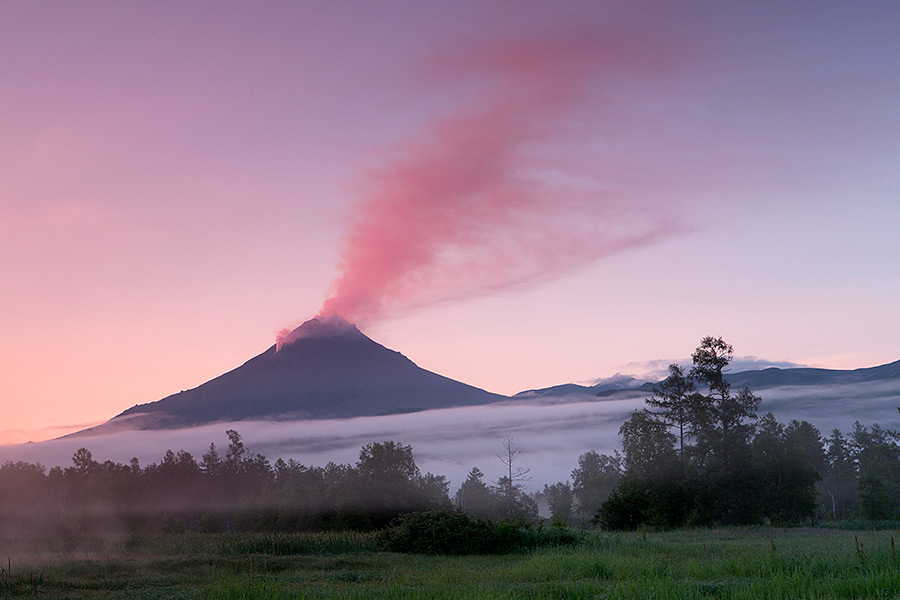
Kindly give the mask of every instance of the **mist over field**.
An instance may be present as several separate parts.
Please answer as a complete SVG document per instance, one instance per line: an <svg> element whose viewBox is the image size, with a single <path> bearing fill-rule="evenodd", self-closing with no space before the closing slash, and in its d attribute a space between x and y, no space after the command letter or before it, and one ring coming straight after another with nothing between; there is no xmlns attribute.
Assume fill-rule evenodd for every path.
<svg viewBox="0 0 900 600"><path fill-rule="evenodd" d="M47 466L71 464L71 455L80 447L87 447L98 461L127 462L134 455L145 465L160 460L166 449L187 450L197 458L214 442L221 451L227 444L226 429L238 430L251 452L264 454L270 461L293 458L307 465L324 465L329 462L356 463L361 446L374 441L393 440L412 445L416 461L421 470L447 476L453 487L458 486L472 467L477 465L491 480L502 474L502 466L496 455L502 451L502 443L511 434L522 451L521 465L532 469L529 488L566 478L576 464L578 455L590 449L609 453L618 447L617 432L625 414L642 403L642 399L629 398L599 402L570 402L557 404L505 403L489 406L446 409L396 415L347 419L299 421L249 421L222 423L187 429L155 431L130 431L93 437L82 437L0 448L0 461L13 460L39 461Z"/></svg>
<svg viewBox="0 0 900 600"><path fill-rule="evenodd" d="M883 427L894 429L900 428L900 381L888 380L842 385L804 386L788 386L759 390L755 392L763 398L760 409L760 415L771 410L781 422L793 419L810 421L826 435L836 427L846 434L857 420L864 425L878 423Z"/></svg>
<svg viewBox="0 0 900 600"><path fill-rule="evenodd" d="M322 466L330 462L355 464L362 446L372 442L392 440L412 445L416 462L422 471L445 475L450 481L452 494L472 467L478 466L492 482L504 472L499 457L504 439L512 435L520 451L519 466L531 469L527 490L540 490L544 484L567 480L580 454L590 450L608 454L620 448L619 428L630 412L643 406L647 393L633 390L598 399L586 395L503 402L484 406L443 409L396 415L327 420L291 421L247 421L213 424L195 428L155 431L133 431L12 446L0 447L0 461L38 461L47 466L70 465L73 453L83 446L91 451L95 460L127 463L134 456L144 465L160 461L165 451L185 449L197 458L214 442L221 452L227 445L226 429L239 431L251 452L264 454L270 461L293 458L306 465ZM844 385L775 387L753 391L763 398L758 415L772 411L780 421L808 420L826 436L836 427L847 433L858 419L865 426L876 422L887 428L900 428L900 381L877 381Z"/></svg>

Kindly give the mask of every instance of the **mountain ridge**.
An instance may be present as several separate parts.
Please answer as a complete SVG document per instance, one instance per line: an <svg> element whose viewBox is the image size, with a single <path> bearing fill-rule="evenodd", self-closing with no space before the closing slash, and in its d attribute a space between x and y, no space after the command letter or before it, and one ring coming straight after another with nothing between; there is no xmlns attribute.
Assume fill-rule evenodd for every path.
<svg viewBox="0 0 900 600"><path fill-rule="evenodd" d="M438 408L479 405L509 399L420 368L401 353L384 347L366 336L355 326L340 318L321 319L317 317L308 321L293 331L280 334L276 344L237 367L194 388L171 395L157 401L133 406L103 424L64 437L98 434L125 429L165 429L197 426L216 422L267 419L283 420L345 418L393 414Z"/></svg>
<svg viewBox="0 0 900 600"><path fill-rule="evenodd" d="M900 360L876 366L847 370L842 370L806 367L788 368L769 367L765 369L745 371L727 375L727 379L736 387L748 387L762 389L769 387L779 387L791 385L812 385L861 383L886 379L895 379L900 378Z"/></svg>
<svg viewBox="0 0 900 600"><path fill-rule="evenodd" d="M773 367L747 370L726 374L726 379L736 388L748 387L753 391L777 387L854 384L894 379L900 379L900 360L882 365L847 370L801 367L789 368ZM570 383L519 392L511 397L517 399L574 396L597 396L604 397L627 391L652 393L659 382L649 382L633 378L618 378L620 384L607 380L592 386L586 386Z"/></svg>
<svg viewBox="0 0 900 600"><path fill-rule="evenodd" d="M100 425L64 436L68 438L130 430L176 429L216 423L255 420L309 420L392 415L433 409L482 405L511 399L520 401L569 397L614 399L622 395L651 394L659 383L617 374L589 386L571 383L520 392L511 397L495 394L423 369L399 352L387 348L369 338L354 325L339 317L315 317L294 330L280 332L275 344L237 367L198 386L149 403L135 405ZM900 364L899 360L885 365L849 370L839 370L803 367L751 369L727 374L727 379L736 388L749 387L752 391L774 388L833 386L893 380L900 382Z"/></svg>

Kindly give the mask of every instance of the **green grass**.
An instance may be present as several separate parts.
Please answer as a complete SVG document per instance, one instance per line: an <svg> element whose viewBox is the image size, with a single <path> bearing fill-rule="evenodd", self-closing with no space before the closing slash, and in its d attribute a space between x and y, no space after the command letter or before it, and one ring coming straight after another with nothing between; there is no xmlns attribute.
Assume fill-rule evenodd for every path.
<svg viewBox="0 0 900 600"><path fill-rule="evenodd" d="M900 521L894 520L869 520L855 519L853 520L829 521L823 521L820 526L824 528L846 530L858 530L862 531L877 530L892 530L897 531L900 527Z"/></svg>
<svg viewBox="0 0 900 600"><path fill-rule="evenodd" d="M101 545L94 539L48 556L22 544L1 547L21 551L21 559L14 553L0 571L0 598L197 599L203 598L244 599L314 598L371 599L582 599L651 598L673 599L842 598L900 598L900 558L890 540L900 537L896 530L863 532L822 529L725 529L721 530L687 530L663 533L588 533L576 545L541 549L517 554L485 556L425 556L380 552L372 534L185 534L105 540ZM46 547L47 541L34 541L35 546Z"/></svg>
<svg viewBox="0 0 900 600"><path fill-rule="evenodd" d="M258 555L277 555L282 556L305 555L334 555L361 552L375 552L379 550L375 534L369 533L341 532L328 532L324 533L252 533L232 534L223 536L221 547L222 554L229 556Z"/></svg>

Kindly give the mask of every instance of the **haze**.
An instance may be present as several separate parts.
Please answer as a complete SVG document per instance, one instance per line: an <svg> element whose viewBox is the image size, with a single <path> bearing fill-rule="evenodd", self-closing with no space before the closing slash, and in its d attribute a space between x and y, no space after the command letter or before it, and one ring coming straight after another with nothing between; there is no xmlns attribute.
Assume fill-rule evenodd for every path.
<svg viewBox="0 0 900 600"><path fill-rule="evenodd" d="M483 406L433 410L407 414L335 420L297 421L245 421L166 431L134 431L91 437L82 437L0 448L0 462L22 460L49 465L71 466L71 457L78 448L87 447L98 461L128 462L135 455L144 466L160 460L167 449L189 451L198 459L212 442L221 449L227 447L226 429L238 430L253 453L262 453L271 460L293 458L308 466L323 466L330 461L353 465L363 444L391 440L412 445L416 462L425 471L447 476L454 491L474 465L481 469L491 481L503 474L503 466L497 457L506 438L512 435L521 453L521 467L531 469L528 491L542 490L543 485L566 480L577 465L578 456L589 450L610 454L622 448L618 429L632 411L645 406L646 392L628 391L602 399L576 396L505 402ZM758 390L763 399L758 415L771 411L784 424L793 419L811 421L826 438L835 427L848 434L857 420L867 427L875 423L887 428L900 428L900 418L895 407L900 394L900 381L892 380L830 386L788 386Z"/></svg>

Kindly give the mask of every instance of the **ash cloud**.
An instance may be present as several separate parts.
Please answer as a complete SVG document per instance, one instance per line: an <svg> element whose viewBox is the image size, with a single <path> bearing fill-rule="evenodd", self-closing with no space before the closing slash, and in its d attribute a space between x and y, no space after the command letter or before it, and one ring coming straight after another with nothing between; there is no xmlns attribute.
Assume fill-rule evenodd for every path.
<svg viewBox="0 0 900 600"><path fill-rule="evenodd" d="M320 313L324 316L339 315L361 325L392 313L457 298L475 296L558 277L609 254L653 243L681 229L657 199L638 198L609 182L566 176L565 159L551 149L552 144L571 143L582 133L573 123L580 120L603 121L605 107L587 92L612 77L650 77L669 66L672 54L661 51L657 41L635 37L625 40L609 32L562 31L552 36L472 44L469 49L432 58L424 67L420 81L440 92L473 85L481 91L470 105L439 117L415 138L407 140L392 161L366 175L361 198L344 241L339 274Z"/></svg>

